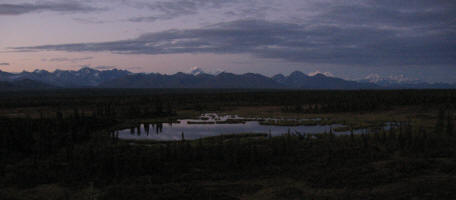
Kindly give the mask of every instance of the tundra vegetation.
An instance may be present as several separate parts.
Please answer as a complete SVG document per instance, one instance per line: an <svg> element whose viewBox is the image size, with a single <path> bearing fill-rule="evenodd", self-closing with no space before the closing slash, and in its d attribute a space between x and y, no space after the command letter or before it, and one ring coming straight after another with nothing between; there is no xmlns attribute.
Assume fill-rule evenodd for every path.
<svg viewBox="0 0 456 200"><path fill-rule="evenodd" d="M95 90L87 89L32 92L0 93L0 199L136 199L140 200L147 199L456 199L456 141L455 120L456 90L296 91L258 90ZM387 122L395 122L396 127L386 130L370 128L360 134L335 135L332 131L319 134L291 132L275 137L268 134L236 134L190 140L185 139L184 133L179 141L145 141L119 139L114 130L127 127L134 127L141 123L170 122L189 117L196 119L205 112L224 113L256 118L277 117L295 118L294 123L344 123L343 130L352 130L361 127L370 127ZM266 120L261 123L276 123L280 125L287 122ZM315 118L323 119L318 121L297 121ZM232 121L226 123L242 123L242 121Z"/></svg>

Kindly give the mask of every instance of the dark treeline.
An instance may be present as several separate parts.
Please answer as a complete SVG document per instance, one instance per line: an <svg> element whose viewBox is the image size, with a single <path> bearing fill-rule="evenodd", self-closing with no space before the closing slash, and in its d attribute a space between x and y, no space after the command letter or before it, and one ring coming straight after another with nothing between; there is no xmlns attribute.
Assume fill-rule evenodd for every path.
<svg viewBox="0 0 456 200"><path fill-rule="evenodd" d="M0 119L1 148L0 154L2 168L6 165L20 161L25 158L29 158L35 163L62 150L62 148L70 155L76 145L84 143L92 139L95 132L108 128L116 124L116 121L108 120L102 118L85 116L77 113L70 117L64 119L61 113L56 113L55 117L51 119L47 118L33 119L27 118L23 119L19 118L12 119L6 118Z"/></svg>
<svg viewBox="0 0 456 200"><path fill-rule="evenodd" d="M44 107L61 108L78 108L92 111L97 109L109 107L112 111L122 117L127 112L148 112L158 108L171 112L177 109L218 110L232 106L281 106L284 112L324 113L335 112L369 111L389 109L396 106L415 106L432 107L444 105L454 108L456 103L456 90L380 90L342 91L338 90L330 91L306 91L284 90L183 90L176 89L161 90L128 90L72 90L40 94L32 92L27 94L21 93L0 97L0 108Z"/></svg>

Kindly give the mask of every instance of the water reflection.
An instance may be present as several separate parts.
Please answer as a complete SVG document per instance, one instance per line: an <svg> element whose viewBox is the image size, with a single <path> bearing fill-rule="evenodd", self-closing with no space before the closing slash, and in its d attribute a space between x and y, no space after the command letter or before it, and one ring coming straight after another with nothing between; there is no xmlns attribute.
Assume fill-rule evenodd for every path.
<svg viewBox="0 0 456 200"><path fill-rule="evenodd" d="M264 133L276 136L286 133L290 133L311 134L328 132L333 129L344 126L340 124L321 125L310 123L305 125L291 126L263 125L261 122L275 120L288 120L286 119L274 119L270 118L262 119L252 119L242 118L236 115L230 115L220 116L210 113L201 116L199 119L184 119L170 123L147 123L128 129L118 131L117 133L121 139L140 139L163 140L179 140L184 137L187 139L197 139L210 136L215 136L225 134L256 133ZM299 122L315 120L321 120L319 119L303 119L301 120L294 120L295 122ZM336 134L349 134L351 131L342 131L340 132L332 131ZM361 133L364 130L357 130L355 132ZM388 124L386 128L390 127Z"/></svg>

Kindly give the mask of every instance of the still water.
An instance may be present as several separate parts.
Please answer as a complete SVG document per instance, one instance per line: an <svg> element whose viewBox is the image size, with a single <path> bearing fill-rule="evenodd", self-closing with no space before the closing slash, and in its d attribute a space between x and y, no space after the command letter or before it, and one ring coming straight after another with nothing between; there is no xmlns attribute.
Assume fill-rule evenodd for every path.
<svg viewBox="0 0 456 200"><path fill-rule="evenodd" d="M208 114L202 115L200 119L182 119L172 123L146 124L142 124L137 127L117 131L119 138L123 139L156 140L181 140L183 134L185 139L197 139L206 137L230 134L253 133L263 133L270 134L273 136L278 136L289 132L294 133L298 132L302 134L311 134L329 132L331 128L343 127L341 124L325 125L310 125L288 126L262 125L259 121L270 120L279 120L277 119L248 119L233 115L220 116L210 113ZM333 132L336 134L349 134L350 130L343 132ZM319 119L302 119L305 120L321 120ZM279 119L283 121L288 119Z"/></svg>

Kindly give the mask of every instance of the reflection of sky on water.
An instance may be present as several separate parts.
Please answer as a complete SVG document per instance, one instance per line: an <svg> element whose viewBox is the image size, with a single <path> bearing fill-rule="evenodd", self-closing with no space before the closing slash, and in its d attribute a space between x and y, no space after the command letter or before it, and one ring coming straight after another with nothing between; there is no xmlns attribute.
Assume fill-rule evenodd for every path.
<svg viewBox="0 0 456 200"><path fill-rule="evenodd" d="M343 127L341 124L325 125L299 126L283 126L261 125L259 121L248 121L244 123L230 124L189 124L186 122L206 122L225 121L231 119L244 119L237 116L218 116L215 114L207 114L202 115L202 119L183 119L176 123L148 124L143 124L139 127L128 129L118 131L120 139L139 139L162 140L180 140L183 132L185 139L197 139L210 136L215 136L225 134L254 133L271 133L272 136L278 136L289 132L294 133L298 132L302 134L311 134L329 132L331 128ZM336 134L349 134L350 130L345 132L333 132ZM358 130L355 132L360 132L363 130Z"/></svg>

